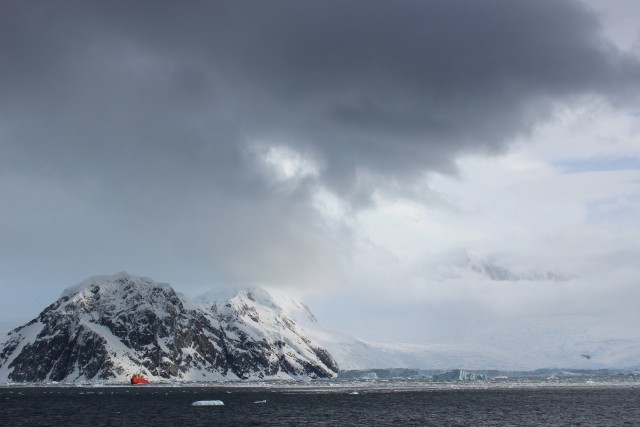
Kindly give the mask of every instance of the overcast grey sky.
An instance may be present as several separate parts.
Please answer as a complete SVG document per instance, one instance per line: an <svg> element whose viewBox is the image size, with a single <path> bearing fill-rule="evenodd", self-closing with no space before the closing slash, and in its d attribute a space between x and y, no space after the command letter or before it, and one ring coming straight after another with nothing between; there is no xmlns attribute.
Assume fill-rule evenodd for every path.
<svg viewBox="0 0 640 427"><path fill-rule="evenodd" d="M380 325L433 325L437 320L452 327L406 328L405 340L431 339L440 331L547 308L549 315L633 312L628 299L639 296L640 141L638 135L640 80L639 11L634 1L330 1L207 2L203 1L1 1L0 10L0 312L5 319L28 319L73 284L89 276L125 270L171 284L190 295L212 287L258 285L289 289L315 300L325 322L374 339L388 339ZM466 271L461 252L520 274L553 271L567 280L497 280Z"/></svg>

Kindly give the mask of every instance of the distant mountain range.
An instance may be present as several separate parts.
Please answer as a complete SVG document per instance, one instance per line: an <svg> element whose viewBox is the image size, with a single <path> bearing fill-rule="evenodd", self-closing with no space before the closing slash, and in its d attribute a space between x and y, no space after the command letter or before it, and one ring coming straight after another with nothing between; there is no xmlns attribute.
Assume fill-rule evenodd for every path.
<svg viewBox="0 0 640 427"><path fill-rule="evenodd" d="M557 282L566 281L571 279L570 275L544 269L534 268L517 268L505 265L505 261L499 255L481 256L473 255L464 249L459 249L442 255L438 258L431 260L428 269L434 276L433 278L437 280L444 280L469 275L473 277L495 281L553 281Z"/></svg>
<svg viewBox="0 0 640 427"><path fill-rule="evenodd" d="M334 377L341 370L384 368L507 370L519 371L543 368L568 368L591 369L640 367L640 342L623 339L600 339L588 333L588 326L564 321L520 321L487 333L471 343L447 344L420 344L374 343L324 329L304 302L288 296L273 296L261 288L207 294L193 300L175 292L171 286L123 272L112 276L96 276L64 291L61 297L31 321L9 332L0 343L0 383L19 382L127 381L132 374L141 373L150 378L195 381L250 379L321 378Z"/></svg>

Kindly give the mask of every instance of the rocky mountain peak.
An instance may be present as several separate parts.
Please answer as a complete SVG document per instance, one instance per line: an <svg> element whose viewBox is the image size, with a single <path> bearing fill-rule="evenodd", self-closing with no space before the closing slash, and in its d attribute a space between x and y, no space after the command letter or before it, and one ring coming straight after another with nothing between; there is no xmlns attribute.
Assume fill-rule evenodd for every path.
<svg viewBox="0 0 640 427"><path fill-rule="evenodd" d="M105 291L114 292L118 292L123 288L130 290L141 291L156 288L172 289L170 285L163 283L156 283L153 279L146 277L140 277L123 271L112 275L103 275L93 276L79 283L64 290L61 297L72 297L78 294L85 294L89 290L94 293L98 291L103 287Z"/></svg>
<svg viewBox="0 0 640 427"><path fill-rule="evenodd" d="M147 376L191 380L262 378L284 378L301 376L324 377L336 375L338 368L330 354L307 336L303 328L290 319L266 291L259 289L242 290L225 301L193 301L175 292L171 286L123 272L110 276L94 276L64 291L60 298L48 307L35 319L12 332L0 347L0 381L68 381L94 379L126 379L129 375L141 371Z"/></svg>

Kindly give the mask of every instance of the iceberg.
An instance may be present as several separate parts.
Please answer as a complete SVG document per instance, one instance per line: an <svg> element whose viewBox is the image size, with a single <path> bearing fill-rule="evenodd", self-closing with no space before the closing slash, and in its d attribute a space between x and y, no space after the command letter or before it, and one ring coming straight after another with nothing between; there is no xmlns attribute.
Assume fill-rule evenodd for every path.
<svg viewBox="0 0 640 427"><path fill-rule="evenodd" d="M222 401L218 400L206 400L202 401L196 401L191 404L191 406L223 406L224 404Z"/></svg>

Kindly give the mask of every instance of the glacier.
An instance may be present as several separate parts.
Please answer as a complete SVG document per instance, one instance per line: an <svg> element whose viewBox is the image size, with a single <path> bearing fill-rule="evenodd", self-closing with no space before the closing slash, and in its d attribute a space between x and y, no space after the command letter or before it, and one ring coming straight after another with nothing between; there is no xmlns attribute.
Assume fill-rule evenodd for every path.
<svg viewBox="0 0 640 427"><path fill-rule="evenodd" d="M609 330L600 330L596 319L584 318L573 316L546 318L523 318L511 321L507 324L496 326L464 341L451 343L423 343L373 342L324 328L302 300L274 292L274 297L286 315L300 325L312 339L330 352L342 370L363 370L385 368L399 368L437 370L465 369L470 370L530 371L543 368L602 369L619 369L640 370L640 340L629 337L614 337Z"/></svg>

